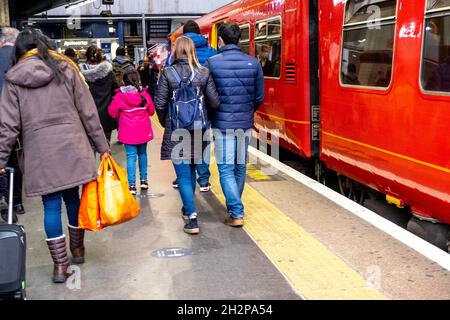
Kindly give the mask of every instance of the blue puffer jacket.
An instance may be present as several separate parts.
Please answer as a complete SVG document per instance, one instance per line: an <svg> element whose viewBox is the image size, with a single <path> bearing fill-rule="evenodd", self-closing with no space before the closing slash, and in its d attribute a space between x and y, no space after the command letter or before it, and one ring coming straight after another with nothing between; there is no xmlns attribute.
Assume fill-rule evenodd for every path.
<svg viewBox="0 0 450 320"><path fill-rule="evenodd" d="M198 59L201 65L204 66L209 58L217 54L217 51L210 47L207 40L203 35L194 33L187 33L183 35L191 39L194 43L196 48Z"/></svg>
<svg viewBox="0 0 450 320"><path fill-rule="evenodd" d="M221 103L219 110L212 115L212 127L223 131L229 129L243 129L245 130L253 128L254 122L254 113L263 102L264 98L264 77L262 67L257 59L242 52L237 45L228 45L223 47L219 50L219 54L209 59L206 66L210 71L214 79Z"/></svg>

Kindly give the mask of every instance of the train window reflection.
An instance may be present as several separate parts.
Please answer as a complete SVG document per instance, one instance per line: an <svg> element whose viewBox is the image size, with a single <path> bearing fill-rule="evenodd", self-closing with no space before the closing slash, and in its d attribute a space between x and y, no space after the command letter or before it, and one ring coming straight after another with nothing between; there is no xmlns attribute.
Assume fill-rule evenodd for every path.
<svg viewBox="0 0 450 320"><path fill-rule="evenodd" d="M250 27L249 25L245 25L240 27L241 31L241 38L239 44L241 51L247 54L250 54Z"/></svg>
<svg viewBox="0 0 450 320"><path fill-rule="evenodd" d="M445 8L450 7L450 0L428 0L427 10L433 10Z"/></svg>
<svg viewBox="0 0 450 320"><path fill-rule="evenodd" d="M281 58L282 50L281 27L281 18L278 17L269 21L260 22L256 24L255 37L255 55L262 66L265 77L278 78L281 76ZM266 29L265 33L260 30Z"/></svg>
<svg viewBox="0 0 450 320"><path fill-rule="evenodd" d="M426 20L425 27L424 46L422 58L422 70L421 79L423 88L428 91L445 92L450 92L450 10L446 14L435 17L427 17Z"/></svg>
<svg viewBox="0 0 450 320"><path fill-rule="evenodd" d="M397 0L350 0L347 4L346 16L345 20L345 24L366 22L369 21L378 20L396 16L396 8Z"/></svg>
<svg viewBox="0 0 450 320"><path fill-rule="evenodd" d="M341 82L346 85L387 88L391 81L392 72L393 52L395 33L395 19L396 1L388 0L352 0L347 2L346 11L346 20L348 24L344 25L341 70ZM382 13L374 18L370 6L377 5Z"/></svg>

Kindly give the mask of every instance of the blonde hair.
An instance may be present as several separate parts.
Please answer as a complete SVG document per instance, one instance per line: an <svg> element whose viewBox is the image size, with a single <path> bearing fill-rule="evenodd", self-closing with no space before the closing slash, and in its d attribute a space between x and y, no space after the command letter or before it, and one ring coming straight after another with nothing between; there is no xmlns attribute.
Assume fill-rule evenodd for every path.
<svg viewBox="0 0 450 320"><path fill-rule="evenodd" d="M201 65L198 60L194 43L189 37L181 36L175 41L174 46L174 60L178 60L180 59L187 58L190 67L193 73L195 68L199 69L202 72L206 70Z"/></svg>

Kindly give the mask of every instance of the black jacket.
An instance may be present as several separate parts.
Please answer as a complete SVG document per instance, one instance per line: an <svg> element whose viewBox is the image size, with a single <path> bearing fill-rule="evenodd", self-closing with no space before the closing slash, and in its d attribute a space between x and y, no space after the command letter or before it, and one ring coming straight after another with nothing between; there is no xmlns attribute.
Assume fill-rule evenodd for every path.
<svg viewBox="0 0 450 320"><path fill-rule="evenodd" d="M168 103L173 95L173 91L180 87L171 71L165 69L162 73L157 86L154 102L159 120L165 128L161 150L161 160L189 159L198 159L202 157L203 149L206 147L205 140L202 144L202 150L196 150L199 148L194 148L194 132L190 132L191 154L187 155L180 153L172 158L172 151L175 146L180 149L185 149L189 146L178 145L184 142L171 141L172 133L171 121L168 115ZM193 81L193 85L201 87L206 100L206 107L209 111L218 109L220 104L220 99L213 80L208 69L206 69L196 75ZM182 79L190 77L192 73L187 60L179 60L174 62L172 66L176 69ZM195 138L203 137L202 133L196 133Z"/></svg>
<svg viewBox="0 0 450 320"><path fill-rule="evenodd" d="M4 80L6 72L11 68L12 64L12 56L14 48L13 46L5 46L1 48L0 49L0 96L1 94Z"/></svg>
<svg viewBox="0 0 450 320"><path fill-rule="evenodd" d="M97 65L90 65L84 64L80 65L81 72L84 76L96 104L102 126L105 132L110 132L118 128L117 121L109 116L108 112L108 108L111 103L116 91L119 87L119 85L114 74L112 65L109 62L105 61Z"/></svg>

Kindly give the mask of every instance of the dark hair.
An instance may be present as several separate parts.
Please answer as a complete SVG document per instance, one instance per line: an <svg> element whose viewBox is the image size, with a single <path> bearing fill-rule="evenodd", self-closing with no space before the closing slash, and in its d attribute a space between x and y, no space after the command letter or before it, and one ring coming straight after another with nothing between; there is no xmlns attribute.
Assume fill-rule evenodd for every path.
<svg viewBox="0 0 450 320"><path fill-rule="evenodd" d="M116 51L116 56L125 56L126 54L126 49L123 47L118 47Z"/></svg>
<svg viewBox="0 0 450 320"><path fill-rule="evenodd" d="M76 53L74 49L72 48L67 48L64 53L64 55L68 56L66 57L74 58L76 57Z"/></svg>
<svg viewBox="0 0 450 320"><path fill-rule="evenodd" d="M194 21L193 20L189 20L184 24L183 28L183 32L184 34L189 33L193 33L200 34L200 28L198 24Z"/></svg>
<svg viewBox="0 0 450 320"><path fill-rule="evenodd" d="M232 44L237 45L239 42L241 35L241 30L237 24L235 23L224 23L219 29L219 36L222 38L226 45Z"/></svg>
<svg viewBox="0 0 450 320"><path fill-rule="evenodd" d="M135 87L138 91L138 92L142 92L141 83L141 79L139 74L137 70L133 70L126 72L123 77L123 80L126 86L131 85ZM148 102L146 98L142 95L141 96L142 101L141 106L142 108L145 107Z"/></svg>
<svg viewBox="0 0 450 320"><path fill-rule="evenodd" d="M94 63L99 63L101 62L103 58L102 51L101 49L94 45L91 45L86 51L86 57L88 64L89 62Z"/></svg>
<svg viewBox="0 0 450 320"><path fill-rule="evenodd" d="M49 38L44 35L40 30L32 28L28 28L19 33L16 41L13 52L13 60L14 64L18 63L21 57L29 51L37 48L39 58L48 66L52 69L59 83L63 82L64 78L64 74L59 63L59 60L55 58L50 54L49 50L52 50L52 44Z"/></svg>

